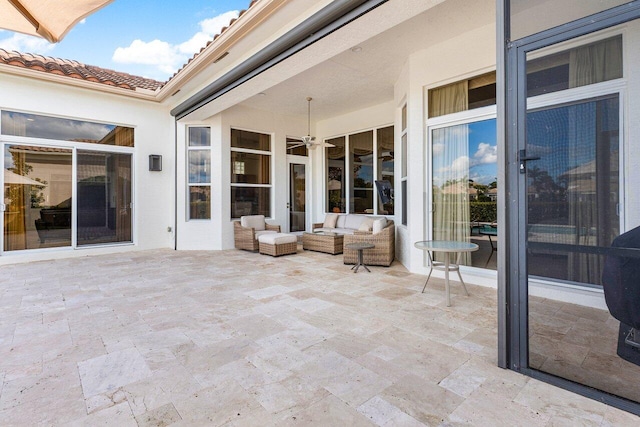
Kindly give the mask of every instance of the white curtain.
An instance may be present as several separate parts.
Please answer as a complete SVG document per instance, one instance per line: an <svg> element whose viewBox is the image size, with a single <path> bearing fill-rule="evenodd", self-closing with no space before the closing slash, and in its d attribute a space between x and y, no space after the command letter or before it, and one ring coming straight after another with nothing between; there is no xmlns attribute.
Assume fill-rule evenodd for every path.
<svg viewBox="0 0 640 427"><path fill-rule="evenodd" d="M579 164L581 159L594 159L566 174L568 179L567 200L569 211L569 224L574 231L571 244L591 246L606 245L611 243L598 238L606 231L598 228L606 223L599 216L598 193L603 191L610 192L607 181L611 179L610 168L610 154L608 148L598 150L599 145L606 145L608 141L600 140L597 127L598 119L598 105L603 102L590 102L570 107L568 128L568 148L571 164ZM573 88L597 83L622 77L622 38L618 36L571 50L569 66L569 86ZM600 283L602 261L600 256L576 253L570 253L568 260L568 280L586 283Z"/></svg>
<svg viewBox="0 0 640 427"><path fill-rule="evenodd" d="M596 132L596 102L590 102L569 107L569 116L567 141L568 145L568 162L578 166L564 174L567 180L567 191L566 198L568 206L568 217L571 240L565 243L583 246L597 246L597 241L593 230L598 224L598 215L596 199L596 164L598 160L595 155L597 137ZM596 255L569 252L568 265L568 280L586 283L598 283L601 270L600 258ZM581 159L594 159L589 161Z"/></svg>
<svg viewBox="0 0 640 427"><path fill-rule="evenodd" d="M432 136L433 166L433 236L434 240L451 240L469 242L470 238L469 174L469 125L458 125L434 130ZM461 259L461 264L470 265L471 256L467 252Z"/></svg>
<svg viewBox="0 0 640 427"><path fill-rule="evenodd" d="M569 67L569 88L578 87L610 80L622 77L622 42L621 37L616 37L576 48L570 51Z"/></svg>
<svg viewBox="0 0 640 427"><path fill-rule="evenodd" d="M436 117L447 114L468 110L468 80L463 81L439 88L433 89L429 91L429 117Z"/></svg>

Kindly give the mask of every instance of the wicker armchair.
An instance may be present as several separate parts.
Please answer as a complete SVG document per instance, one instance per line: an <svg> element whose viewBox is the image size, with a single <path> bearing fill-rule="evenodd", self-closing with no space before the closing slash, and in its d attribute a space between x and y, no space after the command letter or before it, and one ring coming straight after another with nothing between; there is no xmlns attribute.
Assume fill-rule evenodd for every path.
<svg viewBox="0 0 640 427"><path fill-rule="evenodd" d="M252 251L259 251L258 235L268 233L280 232L280 226L266 223L263 215L241 217L241 221L234 221L234 238L235 248ZM260 219L262 220L263 226L258 225L253 227L249 226L242 226L243 223L248 225L254 223L260 223Z"/></svg>
<svg viewBox="0 0 640 427"><path fill-rule="evenodd" d="M370 231L360 231L356 230L353 234L346 234L344 237L344 243L343 260L344 264L357 264L358 251L347 249L346 245L350 243L371 243L375 245L375 248L369 249L363 251L363 260L366 265L371 265L390 266L395 257L395 226L393 221L389 220L385 228L375 235Z"/></svg>

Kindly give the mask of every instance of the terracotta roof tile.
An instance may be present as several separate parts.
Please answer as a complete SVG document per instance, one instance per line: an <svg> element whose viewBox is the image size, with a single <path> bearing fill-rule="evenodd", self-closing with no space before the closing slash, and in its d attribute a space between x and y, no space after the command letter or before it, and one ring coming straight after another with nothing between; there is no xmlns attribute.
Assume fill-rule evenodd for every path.
<svg viewBox="0 0 640 427"><path fill-rule="evenodd" d="M125 73L90 65L86 65L77 61L62 59L12 51L8 51L0 48L0 63L63 76L120 87L125 89L134 90L138 88L146 89L154 91L161 87L164 83L155 80L132 75Z"/></svg>
<svg viewBox="0 0 640 427"><path fill-rule="evenodd" d="M221 29L220 33L215 35L177 71L165 82L158 81L86 64L73 60L69 60L7 50L0 48L0 63L60 75L132 90L139 88L155 91L163 86L172 79L208 47L214 41L260 0L252 0L246 10L240 10L238 17L231 19L229 24Z"/></svg>

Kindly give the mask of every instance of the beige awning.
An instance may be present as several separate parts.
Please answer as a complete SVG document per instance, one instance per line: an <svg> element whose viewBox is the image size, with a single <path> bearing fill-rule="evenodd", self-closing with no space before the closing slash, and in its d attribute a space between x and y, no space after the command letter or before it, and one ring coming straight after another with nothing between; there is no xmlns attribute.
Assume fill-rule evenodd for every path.
<svg viewBox="0 0 640 427"><path fill-rule="evenodd" d="M0 0L0 28L30 35L39 36L53 43L60 41L75 24L87 16L114 0Z"/></svg>
<svg viewBox="0 0 640 427"><path fill-rule="evenodd" d="M31 179L25 176L17 174L9 170L4 169L4 184L12 184L31 185L44 186L44 184L40 182Z"/></svg>

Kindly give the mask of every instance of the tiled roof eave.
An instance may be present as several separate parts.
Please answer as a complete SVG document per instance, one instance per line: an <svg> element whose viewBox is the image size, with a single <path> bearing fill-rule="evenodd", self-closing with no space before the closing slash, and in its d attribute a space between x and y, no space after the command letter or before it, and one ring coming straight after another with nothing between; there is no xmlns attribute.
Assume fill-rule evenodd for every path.
<svg viewBox="0 0 640 427"><path fill-rule="evenodd" d="M0 74L8 74L18 76L27 77L50 82L87 89L145 100L152 101L158 101L157 95L158 91L151 91L147 89L138 90L136 89L127 89L117 86L112 86L99 81L76 78L71 78L67 75L56 74L0 63Z"/></svg>

